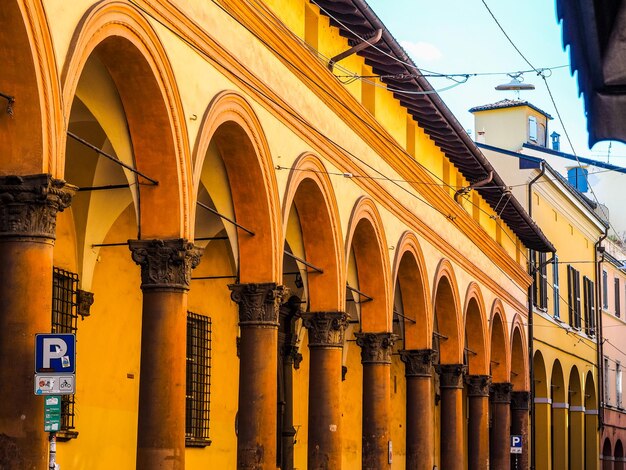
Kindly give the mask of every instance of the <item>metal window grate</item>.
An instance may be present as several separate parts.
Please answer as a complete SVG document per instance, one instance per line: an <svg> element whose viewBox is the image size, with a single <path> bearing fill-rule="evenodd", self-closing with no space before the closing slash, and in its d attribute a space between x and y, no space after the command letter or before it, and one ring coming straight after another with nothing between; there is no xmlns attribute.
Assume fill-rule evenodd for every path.
<svg viewBox="0 0 626 470"><path fill-rule="evenodd" d="M211 318L206 316L187 312L187 343L186 366L186 445L191 446L196 446L200 447L210 445L209 434L210 388L211 356Z"/></svg>
<svg viewBox="0 0 626 470"><path fill-rule="evenodd" d="M51 333L76 333L78 316L77 307L77 295L79 279L77 274L73 273L54 267L53 272L52 317ZM61 431L59 434L59 438L69 438L76 437L75 426L75 395L63 395L61 403Z"/></svg>

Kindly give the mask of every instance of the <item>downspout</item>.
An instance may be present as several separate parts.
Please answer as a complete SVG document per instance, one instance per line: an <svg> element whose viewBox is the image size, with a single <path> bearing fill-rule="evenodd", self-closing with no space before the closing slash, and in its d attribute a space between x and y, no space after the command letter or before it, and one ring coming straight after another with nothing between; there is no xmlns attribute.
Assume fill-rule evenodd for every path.
<svg viewBox="0 0 626 470"><path fill-rule="evenodd" d="M598 240L595 244L594 259L596 283L595 295L596 307L596 320L597 330L596 334L597 344L597 356L598 378L597 390L598 396L597 404L598 408L598 428L600 432L604 425L604 370L602 362L603 360L603 333L602 310L600 303L600 292L602 288L600 280L601 278L601 264L605 256L598 260L598 252L602 249L601 244L603 240L607 238L608 234L608 228L605 228L605 232Z"/></svg>
<svg viewBox="0 0 626 470"><path fill-rule="evenodd" d="M534 330L533 326L534 300L534 285L536 281L534 261L534 257L529 249L529 255L528 271L532 278L532 282L528 290L528 336L529 358L530 386L530 408L531 430L531 453L530 457L531 463L530 469L535 470L535 394L534 371ZM528 214L532 220L532 185L545 174L545 161L540 161L540 173L528 183Z"/></svg>
<svg viewBox="0 0 626 470"><path fill-rule="evenodd" d="M458 199L460 196L465 194L476 188L481 187L492 182L494 174L493 170L491 170L486 178L474 183L469 186L461 188L455 192L454 197L455 202L459 203Z"/></svg>

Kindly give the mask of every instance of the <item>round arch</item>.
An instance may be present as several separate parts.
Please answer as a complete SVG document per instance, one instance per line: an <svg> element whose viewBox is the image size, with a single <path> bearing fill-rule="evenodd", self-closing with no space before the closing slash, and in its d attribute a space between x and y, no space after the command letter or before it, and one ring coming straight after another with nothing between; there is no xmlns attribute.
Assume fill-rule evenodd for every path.
<svg viewBox="0 0 626 470"><path fill-rule="evenodd" d="M516 314L513 320L511 339L511 367L510 371L511 381L516 391L520 391L529 390L530 387L529 382L528 366L527 345L522 320L520 315Z"/></svg>
<svg viewBox="0 0 626 470"><path fill-rule="evenodd" d="M239 272L240 282L281 282L282 245L283 239L278 192L269 147L260 122L249 103L239 94L229 91L224 91L215 96L205 113L194 152L194 193L197 197L205 156L211 143L215 142L224 164L228 178L234 211L238 223L255 233L254 237L239 230L238 242L239 252Z"/></svg>
<svg viewBox="0 0 626 470"><path fill-rule="evenodd" d="M63 91L63 109L71 110L79 80L89 58L95 53L106 68L112 79L123 103L133 149L134 164L138 170L159 182L158 186L139 185L140 200L139 221L141 229L140 238L191 238L189 194L191 185L190 158L184 114L173 71L169 63L164 49L156 33L138 10L127 3L113 0L99 3L87 11L74 35L62 75ZM65 154L66 136L62 132L59 144L61 150L57 164L59 172L63 171ZM168 217L161 216L167 210Z"/></svg>
<svg viewBox="0 0 626 470"><path fill-rule="evenodd" d="M463 364L463 345L461 341L463 337L461 327L463 323L460 317L460 303L458 291L458 286L452 265L448 260L442 259L439 263L434 280L433 305L434 329L439 328L433 333L440 339L439 360L441 364Z"/></svg>
<svg viewBox="0 0 626 470"><path fill-rule="evenodd" d="M624 470L624 451L622 443L620 439L618 439L615 444L614 453L614 470Z"/></svg>
<svg viewBox="0 0 626 470"><path fill-rule="evenodd" d="M602 451L602 461L603 459L602 468L604 470L613 470L613 456L611 443L610 438L606 437L603 444Z"/></svg>
<svg viewBox="0 0 626 470"><path fill-rule="evenodd" d="M497 298L493 303L491 311L490 322L490 361L492 378L494 383L501 382L510 382L510 357L509 353L510 349L510 343L508 335L508 328L505 327L506 323L506 318L502 302Z"/></svg>
<svg viewBox="0 0 626 470"><path fill-rule="evenodd" d="M467 290L464 312L465 326L465 339L468 357L469 374L474 375L489 375L489 358L487 342L485 305L481 291L477 283L471 282Z"/></svg>
<svg viewBox="0 0 626 470"><path fill-rule="evenodd" d="M396 246L394 264L394 285L399 286L402 297L402 301L405 314L414 320L414 322L404 320L405 330L405 349L430 349L432 345L432 319L430 314L432 307L428 293L430 292L423 255L419 242L414 233L408 231L403 233Z"/></svg>
<svg viewBox="0 0 626 470"><path fill-rule="evenodd" d="M337 202L327 170L319 158L307 152L299 156L293 164L288 178L285 196L283 200L283 233L287 235L287 226L290 211L295 209L298 214L307 261L320 268L323 273L311 273L308 277L310 311L341 311L345 303L345 282L343 244Z"/></svg>
<svg viewBox="0 0 626 470"><path fill-rule="evenodd" d="M4 98L0 98L0 174L23 175L49 173L58 178L56 162L58 153L57 136L63 122L63 117L53 45L43 7L40 2L33 2L22 0L5 0L0 11L0 60L6 65L0 75L0 91L14 98L15 102L10 102Z"/></svg>
<svg viewBox="0 0 626 470"><path fill-rule="evenodd" d="M346 250L346 262L350 260L351 253L353 253L358 275L359 289L374 300L361 303L361 327L363 332L392 332L392 295L391 288L388 251L382 221L374 203L370 198L362 197L355 204L350 218L345 246Z"/></svg>
<svg viewBox="0 0 626 470"><path fill-rule="evenodd" d="M583 390L581 384L580 374L578 368L574 364L570 371L568 383L568 400L570 407L575 406L582 407L584 404Z"/></svg>

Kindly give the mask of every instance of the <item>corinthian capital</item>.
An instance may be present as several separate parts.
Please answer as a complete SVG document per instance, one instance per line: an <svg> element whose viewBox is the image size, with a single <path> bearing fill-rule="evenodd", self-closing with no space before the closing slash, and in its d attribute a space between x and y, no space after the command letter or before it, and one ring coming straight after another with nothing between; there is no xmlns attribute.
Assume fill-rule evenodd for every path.
<svg viewBox="0 0 626 470"><path fill-rule="evenodd" d="M343 312L312 312L303 314L303 325L307 328L309 336L309 348L339 348L343 347L345 330L348 324L348 315Z"/></svg>
<svg viewBox="0 0 626 470"><path fill-rule="evenodd" d="M374 364L378 363L383 364L390 364L393 346L398 336L392 333L384 332L382 333L355 333L357 343L361 348L361 352L362 364Z"/></svg>
<svg viewBox="0 0 626 470"><path fill-rule="evenodd" d="M0 176L0 238L29 239L52 243L55 238L56 226L56 214L68 207L77 188L47 174L19 176Z"/></svg>
<svg viewBox="0 0 626 470"><path fill-rule="evenodd" d="M245 284L232 284L228 286L231 291L231 299L239 305L239 323L240 327L278 328L279 324L279 308L288 295L289 291L285 286L280 286L275 283L249 283Z"/></svg>
<svg viewBox="0 0 626 470"><path fill-rule="evenodd" d="M132 254L132 258L141 268L142 290L179 290L184 291L188 290L192 271L199 263L203 250L185 239L179 239L163 240L155 239L153 240L129 240L129 247Z"/></svg>
<svg viewBox="0 0 626 470"><path fill-rule="evenodd" d="M428 377L432 376L434 362L437 356L437 351L430 349L423 349L421 350L404 350L400 351L401 360L405 363L405 377Z"/></svg>

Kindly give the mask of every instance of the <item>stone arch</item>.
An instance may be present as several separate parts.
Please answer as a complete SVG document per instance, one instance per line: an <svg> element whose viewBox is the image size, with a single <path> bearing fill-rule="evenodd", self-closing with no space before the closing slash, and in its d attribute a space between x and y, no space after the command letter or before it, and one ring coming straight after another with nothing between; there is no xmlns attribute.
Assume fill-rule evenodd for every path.
<svg viewBox="0 0 626 470"><path fill-rule="evenodd" d="M435 275L434 282L435 289L433 293L433 313L434 319L433 328L439 330L434 332L435 336L439 335L439 360L441 364L461 364L463 360L463 351L461 326L462 322L460 316L460 303L458 291L458 286L452 265L448 260L442 259L439 264Z"/></svg>
<svg viewBox="0 0 626 470"><path fill-rule="evenodd" d="M550 402L551 398L549 377L546 369L546 365L544 357L541 351L536 350L533 357L534 393L534 398L533 409L535 414L534 425L534 435L533 444L536 449L535 455L536 463L536 468L546 469L551 468L551 449L552 445L551 434L551 423Z"/></svg>
<svg viewBox="0 0 626 470"><path fill-rule="evenodd" d="M492 379L494 383L510 381L510 366L508 328L506 328L506 317L504 312L504 308L500 300L496 299L492 306L490 322L490 362Z"/></svg>
<svg viewBox="0 0 626 470"><path fill-rule="evenodd" d="M194 153L194 192L197 196L205 156L211 142L216 143L225 167L229 183L233 209L238 223L255 233L254 237L239 230L237 240L239 252L239 282L280 282L283 234L281 229L279 197L269 147L259 120L249 103L239 94L229 91L224 91L215 96L211 102L204 116Z"/></svg>
<svg viewBox="0 0 626 470"><path fill-rule="evenodd" d="M287 234L287 224L291 210L296 210L302 231L302 237L307 261L322 269L323 273L312 272L307 276L310 311L341 311L345 303L345 283L343 242L336 198L326 169L319 158L311 154L306 153L299 156L292 166L287 183L285 196L283 200L283 233Z"/></svg>
<svg viewBox="0 0 626 470"><path fill-rule="evenodd" d="M62 76L63 90L63 109L71 110L80 77L87 62L93 54L104 64L116 87L122 101L132 144L135 168L159 182L158 186L139 185L139 221L141 238L174 238L191 236L189 197L191 177L190 172L190 152L188 147L186 125L174 74L157 34L139 11L128 3L113 0L99 3L87 11L73 37ZM62 133L60 145L63 151L59 153L58 169L64 168L66 137ZM169 217L161 217L165 211Z"/></svg>
<svg viewBox="0 0 626 470"><path fill-rule="evenodd" d="M569 395L568 400L570 406L583 406L584 404L583 390L581 385L580 374L577 366L572 366L569 376L568 395Z"/></svg>
<svg viewBox="0 0 626 470"><path fill-rule="evenodd" d="M404 310L404 314L414 320L414 322L404 320L405 332L405 341L404 348L408 350L417 349L430 349L432 345L432 319L430 313L432 309L431 303L428 293L430 292L422 250L415 234L407 231L403 233L395 248L394 273L395 284L400 286Z"/></svg>
<svg viewBox="0 0 626 470"><path fill-rule="evenodd" d="M468 372L472 375L489 375L489 357L487 344L485 304L479 286L473 281L468 287L467 291L464 311L465 325L465 338L467 353Z"/></svg>
<svg viewBox="0 0 626 470"><path fill-rule="evenodd" d="M618 439L615 444L614 453L614 470L624 470L624 451L622 443L620 439Z"/></svg>
<svg viewBox="0 0 626 470"><path fill-rule="evenodd" d="M350 218L345 246L346 250L346 260L349 261L351 253L354 253L354 258L358 275L359 289L374 300L361 303L361 327L363 332L390 332L392 328L392 299L389 264L389 256L382 221L374 203L370 198L362 197L355 204Z"/></svg>
<svg viewBox="0 0 626 470"><path fill-rule="evenodd" d="M606 437L603 444L602 453L602 470L613 470L613 456L611 443L610 438Z"/></svg>
<svg viewBox="0 0 626 470"><path fill-rule="evenodd" d="M0 92L13 97L16 101L9 106L9 102L4 98L0 98L0 173L21 175L49 173L57 177L56 159L58 152L57 139L58 129L62 126L63 118L54 53L43 5L39 2L32 2L24 0L5 0L0 11L0 61L6 65L0 75Z"/></svg>
<svg viewBox="0 0 626 470"><path fill-rule="evenodd" d="M568 441L568 428L567 421L568 409L568 394L563 369L559 360L557 358L553 363L551 375L552 405L552 414L551 418L552 426L552 462L563 462L566 468L569 460Z"/></svg>
<svg viewBox="0 0 626 470"><path fill-rule="evenodd" d="M511 339L511 367L510 371L511 381L515 391L524 391L529 390L528 357L526 351L528 350L522 320L520 315L516 314L513 320Z"/></svg>
<svg viewBox="0 0 626 470"><path fill-rule="evenodd" d="M586 468L597 468L597 457L600 453L599 449L598 428L598 413L597 390L592 371L591 370L586 373L584 389L584 394L585 400L584 404L585 410L585 456Z"/></svg>

